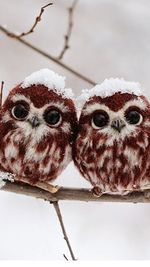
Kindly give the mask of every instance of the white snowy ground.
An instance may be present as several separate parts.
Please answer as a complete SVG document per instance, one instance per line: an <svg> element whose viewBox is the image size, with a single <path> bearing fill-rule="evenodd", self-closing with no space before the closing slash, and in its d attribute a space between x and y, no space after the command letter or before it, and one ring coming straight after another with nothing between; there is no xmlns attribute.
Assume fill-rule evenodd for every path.
<svg viewBox="0 0 150 267"><path fill-rule="evenodd" d="M150 96L149 86L150 82L150 76L149 72L150 66L150 32L149 28L150 22L150 0L128 0L124 1L116 0L79 0L71 43L71 48L64 57L64 62L97 81L102 82L105 78L114 77L123 77L128 80L139 81L145 89L146 94ZM131 259L142 260L150 259L150 204L124 204L71 202L67 201L60 203L61 208L70 239L77 258L87 260L110 260ZM4 192L0 192L0 259L33 260L64 260L63 254L69 257L69 253L59 227L53 207L43 201L23 196ZM9 39L0 33L0 80L5 80L5 96L9 89L21 81L30 73L41 68L50 68L62 75L67 75L67 87L72 86L77 96L82 88L90 88L90 86L56 65L15 41ZM46 10L42 20L34 34L25 38L31 42L54 55L58 55L63 43L63 36L65 32L67 19L66 6L71 2L66 0L57 0L53 6ZM41 6L49 2L42 0L8 0L4 1L0 0L0 23L7 24L10 29L18 31L24 31L31 25ZM83 180L71 163L61 176L55 183L71 186L89 186L87 182Z"/></svg>

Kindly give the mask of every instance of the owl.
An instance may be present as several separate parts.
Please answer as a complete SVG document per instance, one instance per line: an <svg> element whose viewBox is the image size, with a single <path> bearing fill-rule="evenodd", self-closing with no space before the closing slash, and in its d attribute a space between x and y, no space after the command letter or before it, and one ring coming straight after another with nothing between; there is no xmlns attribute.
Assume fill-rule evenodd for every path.
<svg viewBox="0 0 150 267"><path fill-rule="evenodd" d="M71 89L65 89L65 82L63 77L47 69L43 69L30 75L20 84L11 90L6 100L2 106L0 124L0 160L1 170L12 173L18 176L26 177L32 185L38 181L52 181L64 170L72 158L72 144L75 138L77 131L77 121L75 105L72 98L73 94Z"/></svg>
<svg viewBox="0 0 150 267"><path fill-rule="evenodd" d="M107 79L101 84L96 86L90 90L84 90L80 98L84 102L79 121L78 135L74 143L73 158L76 166L84 178L90 182L93 187L93 192L98 195L105 193L118 194L124 194L131 191L138 190L142 190L150 186L150 104L147 99L143 95L139 84L137 83L125 81L124 79L112 79Z"/></svg>

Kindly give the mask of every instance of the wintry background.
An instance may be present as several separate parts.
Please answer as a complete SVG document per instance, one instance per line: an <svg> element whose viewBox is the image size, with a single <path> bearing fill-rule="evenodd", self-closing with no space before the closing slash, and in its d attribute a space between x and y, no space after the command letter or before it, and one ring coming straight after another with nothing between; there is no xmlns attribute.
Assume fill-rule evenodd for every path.
<svg viewBox="0 0 150 267"><path fill-rule="evenodd" d="M150 96L149 86L150 82L150 1L146 0L79 0L75 11L74 26L70 44L71 48L65 54L63 62L84 74L98 83L109 77L123 77L129 80L139 81L145 89L146 94ZM68 233L77 258L87 260L115 260L150 259L150 204L89 203L64 201L60 203L61 208ZM0 259L33 260L64 260L63 253L69 258L68 250L62 236L55 212L51 205L43 201L10 193L0 192ZM67 77L67 86L72 87L77 96L82 88L91 87L90 85L79 79L52 62L14 40L7 37L0 32L0 81L5 80L5 97L9 90L31 73L36 70L47 67ZM72 4L70 0L57 0L52 7L46 9L41 21L32 35L26 37L25 39L51 54L57 56L62 48L67 25L68 14L66 8ZM5 25L11 30L21 32L29 29L38 13L41 6L47 4L48 0L0 0L0 24ZM56 182L61 185L74 186L80 187L89 185L79 174L71 163Z"/></svg>

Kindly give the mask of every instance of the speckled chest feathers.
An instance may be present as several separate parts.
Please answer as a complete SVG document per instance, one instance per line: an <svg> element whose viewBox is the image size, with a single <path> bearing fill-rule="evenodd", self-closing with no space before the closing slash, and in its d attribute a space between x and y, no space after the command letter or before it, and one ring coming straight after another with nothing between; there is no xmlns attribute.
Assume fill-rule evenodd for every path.
<svg viewBox="0 0 150 267"><path fill-rule="evenodd" d="M0 132L0 164L4 170L15 174L19 176L26 176L31 180L32 184L38 180L54 180L68 164L72 157L72 143L76 135L77 121L75 108L72 100L64 98L60 95L53 91L48 90L42 85L35 85L23 90L20 85L11 91L3 106L1 113Z"/></svg>
<svg viewBox="0 0 150 267"><path fill-rule="evenodd" d="M102 192L122 192L128 190L139 190L150 184L150 106L145 97L126 93L117 93L112 96L104 98L98 96L94 96L86 102L82 110L79 123L79 134L74 146L74 162L81 173L94 187L96 186L100 188Z"/></svg>

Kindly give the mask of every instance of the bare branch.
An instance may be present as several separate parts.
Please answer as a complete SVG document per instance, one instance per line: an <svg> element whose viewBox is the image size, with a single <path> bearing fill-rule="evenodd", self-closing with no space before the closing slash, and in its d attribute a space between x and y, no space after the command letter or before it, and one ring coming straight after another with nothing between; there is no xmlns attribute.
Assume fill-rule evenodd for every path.
<svg viewBox="0 0 150 267"><path fill-rule="evenodd" d="M117 195L103 194L100 198L96 197L92 194L91 190L83 188L67 188L61 187L57 192L53 194L39 188L25 184L20 184L22 183L16 182L12 183L8 181L0 190L12 192L29 196L49 201L53 202L61 200L85 201L88 202L88 201L103 202L123 202L130 203L128 202L137 203L150 203L150 190L145 190L141 192L133 192L127 195L121 195L123 196Z"/></svg>
<svg viewBox="0 0 150 267"><path fill-rule="evenodd" d="M79 72L75 70L71 67L60 61L55 57L49 54L33 45L21 38L15 37L17 36L12 37L11 34L11 32L4 27L0 25L0 31L1 31L8 36L13 38L20 42L34 51L35 51L39 54L61 66L61 67L65 69L76 76L77 77L92 85L93 85L97 84L92 80L85 76Z"/></svg>
<svg viewBox="0 0 150 267"><path fill-rule="evenodd" d="M60 223L61 228L63 235L68 247L72 260L74 260L75 262L76 259L74 255L73 251L71 247L69 239L67 235L63 221L62 215L60 209L58 202L58 201L54 202L51 202L49 203L53 204L54 207L59 221ZM69 260L66 258L66 257L65 255L65 259Z"/></svg>
<svg viewBox="0 0 150 267"><path fill-rule="evenodd" d="M66 261L68 261L68 259L64 253L63 255Z"/></svg>
<svg viewBox="0 0 150 267"><path fill-rule="evenodd" d="M61 52L60 53L59 57L57 58L60 60L62 59L65 53L69 48L69 43L72 32L73 24L73 16L75 8L77 4L78 0L74 0L71 7L68 8L68 25L67 32L64 37L64 45Z"/></svg>
<svg viewBox="0 0 150 267"><path fill-rule="evenodd" d="M3 95L4 81L1 82L0 96L0 109L2 106L2 101Z"/></svg>
<svg viewBox="0 0 150 267"><path fill-rule="evenodd" d="M27 32L23 32L20 34L16 34L12 32L9 32L7 35L13 38L20 38L28 35L34 32L34 30L39 22L41 21L42 15L45 9L46 8L51 5L53 5L53 3L50 3L46 5L42 7L41 7L39 15L37 16L33 25Z"/></svg>

